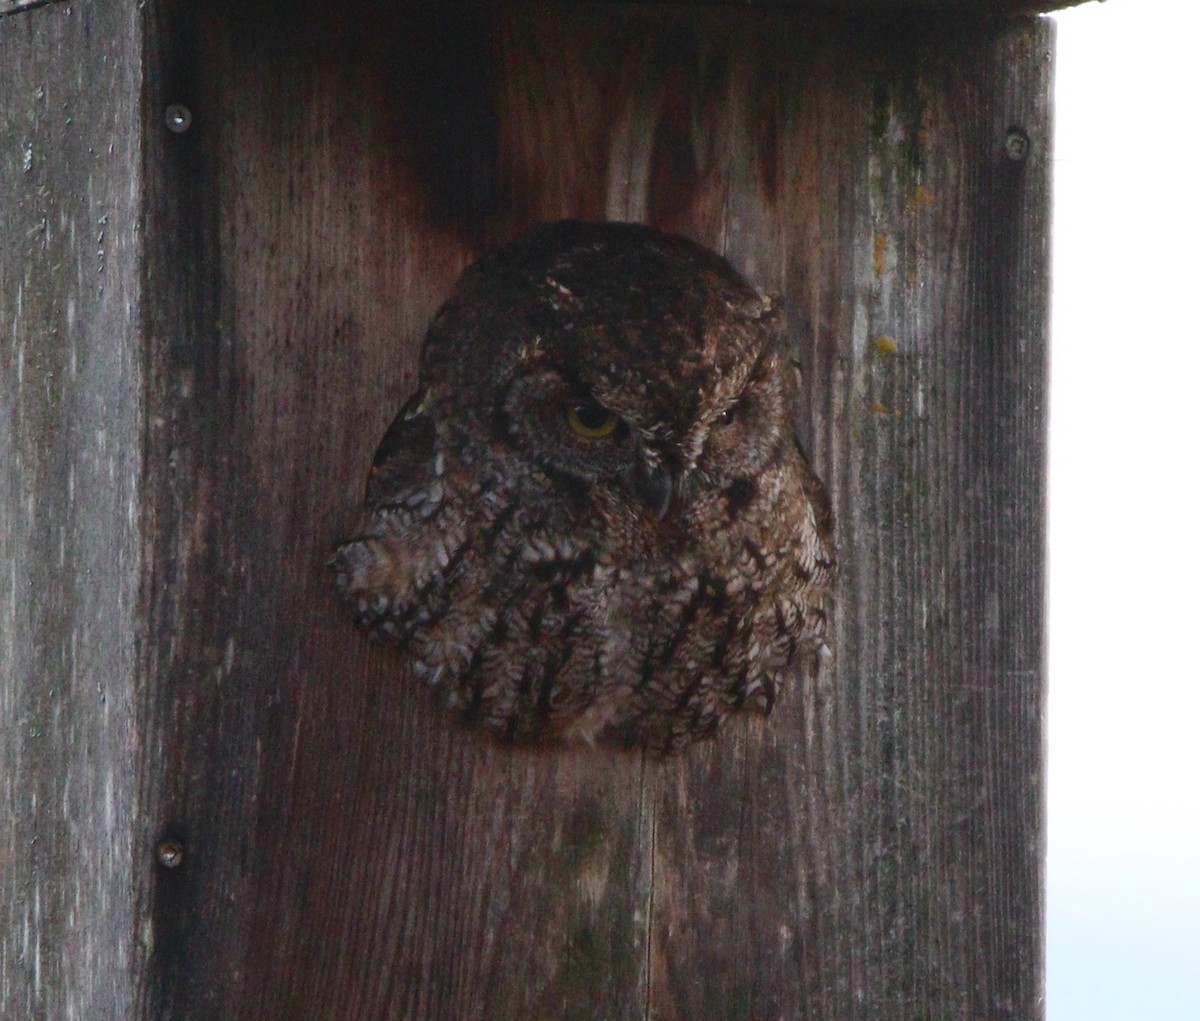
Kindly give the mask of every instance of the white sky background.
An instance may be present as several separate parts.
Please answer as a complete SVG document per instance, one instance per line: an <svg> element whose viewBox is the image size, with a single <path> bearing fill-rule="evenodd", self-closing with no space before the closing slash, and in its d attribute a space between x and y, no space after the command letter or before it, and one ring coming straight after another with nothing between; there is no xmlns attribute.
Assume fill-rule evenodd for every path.
<svg viewBox="0 0 1200 1021"><path fill-rule="evenodd" d="M1200 1021L1200 302L1200 0L1110 0L1059 13L1056 106L1052 375L1050 411L1048 1021Z"/></svg>

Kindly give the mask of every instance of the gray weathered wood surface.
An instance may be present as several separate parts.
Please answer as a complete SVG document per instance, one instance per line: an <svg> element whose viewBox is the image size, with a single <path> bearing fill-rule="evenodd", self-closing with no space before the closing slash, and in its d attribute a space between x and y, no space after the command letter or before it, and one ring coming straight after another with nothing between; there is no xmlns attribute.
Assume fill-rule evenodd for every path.
<svg viewBox="0 0 1200 1021"><path fill-rule="evenodd" d="M352 15L320 6L171 3L54 5L0 21L0 62L6 68L0 258L0 552L0 787L4 801L0 1014L34 1018L775 1019L1037 1018L1041 1015L1041 598L1051 29L1045 22L852 25L777 11L541 4L436 13L383 3ZM605 751L513 752L457 728L430 704L394 650L367 647L333 596L322 561L352 526L376 440L411 387L422 330L466 262L534 221L564 216L639 218L719 248L762 288L782 294L809 388L799 427L837 501L842 566L832 618L835 658L786 697L765 729L735 724L716 742L664 763ZM165 835L186 848L179 869L157 867L153 847ZM182 135L163 127L163 109L181 101L194 116Z"/></svg>
<svg viewBox="0 0 1200 1021"><path fill-rule="evenodd" d="M917 11L939 15L980 13L989 14L1024 14L1049 11L1082 4L1088 0L776 0L756 5L750 0L697 0L703 4L737 6L786 7L802 11L857 11L876 12ZM0 16L51 3L64 3L68 0L0 0Z"/></svg>
<svg viewBox="0 0 1200 1021"><path fill-rule="evenodd" d="M134 946L142 936L135 922L132 845L139 815L133 753L140 747L138 655L144 413L138 321L141 296L138 278L140 70L138 20L131 5L97 4L87 11L48 8L0 21L0 452L0 1017L6 1019L127 1018L135 993Z"/></svg>

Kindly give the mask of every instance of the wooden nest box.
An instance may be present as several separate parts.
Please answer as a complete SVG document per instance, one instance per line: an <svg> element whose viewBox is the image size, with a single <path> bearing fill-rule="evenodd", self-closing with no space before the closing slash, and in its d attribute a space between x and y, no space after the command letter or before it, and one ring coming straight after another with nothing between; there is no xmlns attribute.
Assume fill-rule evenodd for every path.
<svg viewBox="0 0 1200 1021"><path fill-rule="evenodd" d="M1052 26L1027 2L710 4L534 3L0 2L0 688L0 1016L33 1020L496 1019L905 1021L912 1018L1031 1019L1042 1016L1043 574ZM835 500L840 561L827 664L783 697L766 727L728 726L719 738L665 761L602 749L540 752L500 747L458 727L398 670L396 651L367 645L348 622L323 563L357 518L362 482L377 440L413 384L422 333L465 264L534 223L568 217L644 221L717 248L764 292L780 294L807 390L800 432Z"/></svg>

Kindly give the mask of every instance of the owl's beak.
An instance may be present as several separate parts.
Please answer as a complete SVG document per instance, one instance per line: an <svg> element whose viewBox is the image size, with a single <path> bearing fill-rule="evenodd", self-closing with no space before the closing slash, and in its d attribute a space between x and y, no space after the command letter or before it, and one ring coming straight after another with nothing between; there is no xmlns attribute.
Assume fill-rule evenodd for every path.
<svg viewBox="0 0 1200 1021"><path fill-rule="evenodd" d="M665 518L672 500L674 482L670 471L660 465L642 466L635 474L634 487L638 495L659 519Z"/></svg>

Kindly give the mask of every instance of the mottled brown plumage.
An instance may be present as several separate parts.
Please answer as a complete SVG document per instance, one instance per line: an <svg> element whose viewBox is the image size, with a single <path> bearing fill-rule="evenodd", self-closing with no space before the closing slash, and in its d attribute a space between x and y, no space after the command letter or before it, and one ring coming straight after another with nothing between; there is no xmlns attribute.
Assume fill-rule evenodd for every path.
<svg viewBox="0 0 1200 1021"><path fill-rule="evenodd" d="M824 488L796 443L792 426L797 374L782 344L775 310L721 258L684 239L634 225L566 222L542 227L468 269L429 329L422 359L420 389L397 417L380 447L368 484L366 514L356 535L333 558L339 584L368 633L400 644L417 674L426 678L457 712L510 740L598 739L668 751L713 733L725 715L742 709L767 714L800 655L821 645L823 604L832 569L831 516Z"/></svg>

